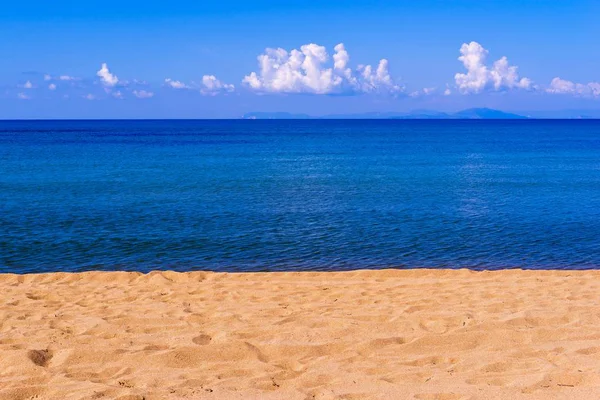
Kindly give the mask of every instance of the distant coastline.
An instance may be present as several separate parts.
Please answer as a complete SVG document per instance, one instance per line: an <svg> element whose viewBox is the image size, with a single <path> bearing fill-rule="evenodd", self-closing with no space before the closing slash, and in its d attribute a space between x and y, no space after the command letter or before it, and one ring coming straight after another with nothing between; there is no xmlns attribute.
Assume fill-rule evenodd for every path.
<svg viewBox="0 0 600 400"><path fill-rule="evenodd" d="M278 112L252 112L244 114L241 118L254 120L257 119L328 119L386 119L409 120L444 120L448 119L457 120L465 120L496 119L500 120L515 119L521 120L530 119L600 119L600 111L592 110L568 110L552 112L548 111L528 112L516 113L487 108L471 108L456 112L446 112L431 110L416 110L404 113L398 112L378 112L347 114L329 114L320 116L316 116L302 113Z"/></svg>
<svg viewBox="0 0 600 400"><path fill-rule="evenodd" d="M193 121L216 120L229 121L238 120L359 120L523 120L600 120L600 110L589 109L585 110L580 110L520 111L509 112L490 108L470 108L455 112L447 112L423 109L415 110L408 112L376 112L316 115L283 111L255 111L236 116L202 118L204 117L180 118L131 118L127 117L119 118L0 118L0 123L36 121L87 121L91 122L114 121Z"/></svg>

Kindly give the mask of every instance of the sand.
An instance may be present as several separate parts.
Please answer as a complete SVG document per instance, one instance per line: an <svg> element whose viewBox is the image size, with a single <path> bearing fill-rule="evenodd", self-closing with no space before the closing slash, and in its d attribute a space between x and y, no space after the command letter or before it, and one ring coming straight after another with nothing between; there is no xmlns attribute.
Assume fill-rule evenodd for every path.
<svg viewBox="0 0 600 400"><path fill-rule="evenodd" d="M387 270L332 273L273 273L239 274L155 272L147 275L126 272L66 274L0 275L0 399L444 399L600 399L600 271L515 271L489 272L416 270L408 271Z"/></svg>

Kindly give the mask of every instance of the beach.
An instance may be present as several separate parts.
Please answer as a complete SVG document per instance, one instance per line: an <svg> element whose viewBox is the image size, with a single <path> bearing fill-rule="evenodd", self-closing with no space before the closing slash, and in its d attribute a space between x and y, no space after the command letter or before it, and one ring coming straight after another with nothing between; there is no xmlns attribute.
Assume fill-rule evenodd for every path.
<svg viewBox="0 0 600 400"><path fill-rule="evenodd" d="M0 399L427 399L596 399L600 397L600 271L536 271L508 270L493 272L418 269L340 272L292 272L270 273L154 272L147 274L128 272L101 272L0 275L0 355Z"/></svg>

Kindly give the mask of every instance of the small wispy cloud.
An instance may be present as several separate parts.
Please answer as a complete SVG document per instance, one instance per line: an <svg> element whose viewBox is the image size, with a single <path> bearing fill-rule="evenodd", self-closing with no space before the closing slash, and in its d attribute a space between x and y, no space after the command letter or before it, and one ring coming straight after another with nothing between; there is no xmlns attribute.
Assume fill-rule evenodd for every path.
<svg viewBox="0 0 600 400"><path fill-rule="evenodd" d="M65 75L53 76L49 74L44 74L44 78L43 76L44 81L79 81L82 79L68 75Z"/></svg>
<svg viewBox="0 0 600 400"><path fill-rule="evenodd" d="M189 84L169 78L165 79L164 84L168 87L179 90L189 90L200 91L200 94L214 96L223 93L229 93L235 91L235 85L224 83L213 75L203 75L201 83L192 82Z"/></svg>
<svg viewBox="0 0 600 400"><path fill-rule="evenodd" d="M191 89L191 87L180 81L174 80L170 79L172 78L168 78L166 79L165 80L165 85L166 85L174 89Z"/></svg>
<svg viewBox="0 0 600 400"><path fill-rule="evenodd" d="M154 96L154 93L149 91L143 90L135 90L132 92L134 95L134 96L141 99L145 99L150 98Z"/></svg>
<svg viewBox="0 0 600 400"><path fill-rule="evenodd" d="M21 100L28 100L32 98L24 93L21 92L17 94L17 98Z"/></svg>
<svg viewBox="0 0 600 400"><path fill-rule="evenodd" d="M56 90L57 86L56 84L52 83L48 85L48 89L52 91Z"/></svg>
<svg viewBox="0 0 600 400"><path fill-rule="evenodd" d="M437 92L437 88L435 87L427 87L420 90L414 91L409 94L409 96L414 98L419 97L429 96L433 95Z"/></svg>

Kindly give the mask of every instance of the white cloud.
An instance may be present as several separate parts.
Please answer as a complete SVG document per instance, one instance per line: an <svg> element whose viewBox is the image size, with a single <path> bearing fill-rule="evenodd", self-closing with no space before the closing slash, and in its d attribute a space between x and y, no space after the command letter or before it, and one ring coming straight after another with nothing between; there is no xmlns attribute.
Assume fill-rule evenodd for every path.
<svg viewBox="0 0 600 400"><path fill-rule="evenodd" d="M165 78L165 84L170 87L176 89L190 89L191 87L182 82L170 79L171 78L167 78L166 80Z"/></svg>
<svg viewBox="0 0 600 400"><path fill-rule="evenodd" d="M596 82L592 82L585 84L577 83L559 78L560 77L555 77L551 82L550 86L546 90L546 92L556 94L569 94L579 96L587 96L600 97L600 83Z"/></svg>
<svg viewBox="0 0 600 400"><path fill-rule="evenodd" d="M202 84L201 93L209 95L216 95L222 92L232 92L236 89L233 84L227 84L222 82L213 75L204 75L202 79Z"/></svg>
<svg viewBox="0 0 600 400"><path fill-rule="evenodd" d="M414 98L419 97L427 96L435 94L437 92L437 88L435 87L428 87L420 90L414 91L409 94L409 96Z"/></svg>
<svg viewBox="0 0 600 400"><path fill-rule="evenodd" d="M134 96L141 99L150 98L154 96L154 93L149 91L143 90L134 90L133 92Z"/></svg>
<svg viewBox="0 0 600 400"><path fill-rule="evenodd" d="M67 75L53 76L49 74L44 74L44 81L70 81L72 82L81 80L81 78L77 78L72 76Z"/></svg>
<svg viewBox="0 0 600 400"><path fill-rule="evenodd" d="M48 89L52 91L56 90L57 87L56 84L52 84L54 83L50 84L49 83Z"/></svg>
<svg viewBox="0 0 600 400"><path fill-rule="evenodd" d="M106 86L112 87L116 85L119 81L117 76L112 74L110 72L106 63L103 63L100 70L98 71L97 72L97 76L101 78L102 83Z"/></svg>
<svg viewBox="0 0 600 400"><path fill-rule="evenodd" d="M123 99L124 97L121 91L116 91L112 93L111 92L112 97L116 98L117 99Z"/></svg>
<svg viewBox="0 0 600 400"><path fill-rule="evenodd" d="M175 89L198 90L204 95L216 95L220 93L224 93L233 92L235 89L234 85L225 83L216 78L214 75L203 75L201 84L193 82L189 84L169 78L165 79L165 85Z"/></svg>
<svg viewBox="0 0 600 400"><path fill-rule="evenodd" d="M458 89L461 93L480 93L486 91L502 91L512 89L528 89L532 88L532 82L527 78L519 78L517 71L518 67L509 65L507 58L504 57L494 62L490 69L486 64L486 58L489 52L477 42L472 42L468 44L464 43L461 47L460 51L461 55L458 59L462 62L467 70L467 74L459 73L455 74L455 82Z"/></svg>
<svg viewBox="0 0 600 400"><path fill-rule="evenodd" d="M28 100L32 98L24 93L18 93L17 96L18 99L23 100Z"/></svg>
<svg viewBox="0 0 600 400"><path fill-rule="evenodd" d="M83 97L87 100L94 100L97 98L92 94L88 94L84 96Z"/></svg>
<svg viewBox="0 0 600 400"><path fill-rule="evenodd" d="M23 88L28 89L32 89L34 87L31 81L28 80L23 86Z"/></svg>
<svg viewBox="0 0 600 400"><path fill-rule="evenodd" d="M446 88L444 92L443 91L444 96L448 96L451 95L452 91L448 88Z"/></svg>
<svg viewBox="0 0 600 400"><path fill-rule="evenodd" d="M369 65L359 65L355 72L348 67L350 57L343 44L339 43L334 49L333 60L333 66L327 67L329 56L325 47L314 44L308 44L301 46L299 50L294 49L289 52L281 48L275 49L267 48L264 54L258 56L260 70L244 77L243 81L250 89L261 92L282 93L338 94L359 93L398 93L402 91L402 87L396 84L391 77L388 70L388 63L387 59L382 59L375 70Z"/></svg>

